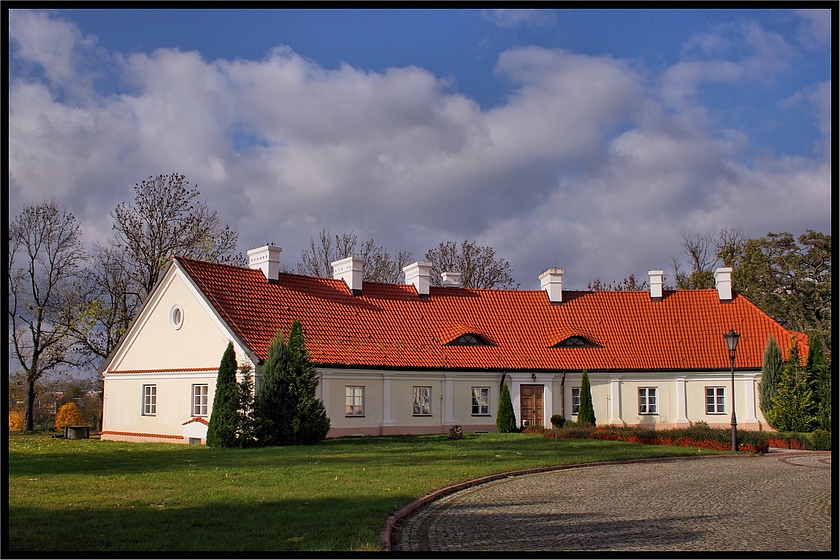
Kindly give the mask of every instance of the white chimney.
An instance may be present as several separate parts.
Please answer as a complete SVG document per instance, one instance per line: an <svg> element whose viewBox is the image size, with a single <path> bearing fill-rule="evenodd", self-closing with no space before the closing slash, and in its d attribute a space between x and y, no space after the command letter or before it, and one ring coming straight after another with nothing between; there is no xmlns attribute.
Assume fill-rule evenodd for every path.
<svg viewBox="0 0 840 560"><path fill-rule="evenodd" d="M562 302L562 280L563 270L561 269L553 268L546 271L539 276L541 284L541 289L547 292L550 302L554 303L558 303Z"/></svg>
<svg viewBox="0 0 840 560"><path fill-rule="evenodd" d="M279 276L280 258L281 248L272 244L255 248L247 251L248 261L249 268L261 270L269 281L277 281Z"/></svg>
<svg viewBox="0 0 840 560"><path fill-rule="evenodd" d="M650 295L652 301L660 301L663 296L663 281L664 271L660 270L650 270L649 273Z"/></svg>
<svg viewBox="0 0 840 560"><path fill-rule="evenodd" d="M723 267L715 270L714 274L716 287L718 291L719 298L721 302L733 300L731 274L733 269L730 267Z"/></svg>
<svg viewBox="0 0 840 560"><path fill-rule="evenodd" d="M413 284L419 296L425 297L429 295L430 277L431 262L419 261L402 268L405 275L405 280L407 284Z"/></svg>
<svg viewBox="0 0 840 560"><path fill-rule="evenodd" d="M360 257L351 256L343 259L332 262L333 272L333 278L337 280L343 280L347 285L353 295L361 295L362 291L362 287L363 267L364 259Z"/></svg>
<svg viewBox="0 0 840 560"><path fill-rule="evenodd" d="M460 286L461 273L453 272L441 272L442 281L441 285L444 287L456 287Z"/></svg>

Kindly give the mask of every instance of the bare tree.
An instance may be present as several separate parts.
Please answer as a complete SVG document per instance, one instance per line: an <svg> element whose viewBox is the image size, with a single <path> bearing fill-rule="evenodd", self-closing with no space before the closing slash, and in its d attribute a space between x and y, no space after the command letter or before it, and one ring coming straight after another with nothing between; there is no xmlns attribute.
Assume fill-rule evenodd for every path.
<svg viewBox="0 0 840 560"><path fill-rule="evenodd" d="M371 239L359 245L357 235L351 232L333 236L328 230L324 229L320 232L318 242L312 237L310 244L310 248L302 252L301 260L297 265L297 273L326 278L332 277L332 262L349 256L356 255L364 259L363 270L363 281L378 282L396 283L401 281L402 275L402 268L408 264L411 257L410 253L401 251L394 257L383 247L378 245Z"/></svg>
<svg viewBox="0 0 840 560"><path fill-rule="evenodd" d="M8 241L8 259L10 344L14 354L13 358L21 365L25 378L25 431L34 429L34 406L37 393L37 385L44 376L57 370L62 364L75 365L72 355L74 341L69 332L77 315L74 309L76 281L85 257L81 241L80 227L74 215L60 209L54 199L35 205L28 205L10 226Z"/></svg>
<svg viewBox="0 0 840 560"><path fill-rule="evenodd" d="M141 301L150 293L171 256L175 255L213 261L244 264L244 258L234 253L238 235L226 225L223 225L216 211L210 210L206 204L195 200L199 195L198 188L191 188L184 175L175 174L154 176L135 185L135 201L131 206L121 202L112 213L114 234L112 246L125 254L128 274L137 291L137 295Z"/></svg>
<svg viewBox="0 0 840 560"><path fill-rule="evenodd" d="M640 282L636 279L634 273L620 281L614 281L608 284L603 282L600 277L596 277L593 281L588 284L588 290L595 291L632 291L647 290L647 281L644 280Z"/></svg>
<svg viewBox="0 0 840 560"><path fill-rule="evenodd" d="M495 258L495 251L489 246L480 246L474 241L465 240L458 246L455 242L449 241L440 243L438 247L427 252L424 258L431 263L431 284L437 286L441 285L441 272L457 272L461 274L461 283L462 287L483 288L507 288L513 285L510 264L505 259Z"/></svg>
<svg viewBox="0 0 840 560"><path fill-rule="evenodd" d="M686 232L681 232L683 251L689 258L690 272L686 273L681 270L681 262L676 258L672 256L674 275L678 289L702 289L714 287L714 280L713 269L717 261L717 257L714 249L713 238L712 234L698 234L692 239Z"/></svg>

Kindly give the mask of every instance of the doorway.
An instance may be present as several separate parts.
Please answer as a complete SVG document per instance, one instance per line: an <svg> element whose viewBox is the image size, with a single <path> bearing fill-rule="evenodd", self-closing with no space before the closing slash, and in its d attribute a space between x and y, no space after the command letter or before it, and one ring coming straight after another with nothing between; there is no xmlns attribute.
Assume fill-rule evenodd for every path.
<svg viewBox="0 0 840 560"><path fill-rule="evenodd" d="M520 397L521 427L532 425L541 426L545 426L543 408L543 395L544 389L543 385L520 385Z"/></svg>

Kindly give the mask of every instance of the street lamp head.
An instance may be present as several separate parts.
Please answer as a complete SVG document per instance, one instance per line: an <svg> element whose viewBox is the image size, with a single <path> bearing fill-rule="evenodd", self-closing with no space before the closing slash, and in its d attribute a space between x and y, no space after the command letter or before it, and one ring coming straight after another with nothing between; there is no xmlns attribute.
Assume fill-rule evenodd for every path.
<svg viewBox="0 0 840 560"><path fill-rule="evenodd" d="M730 329L730 331L723 335L725 339L728 350L731 358L734 358L735 352L736 351L740 335L733 330L735 329Z"/></svg>

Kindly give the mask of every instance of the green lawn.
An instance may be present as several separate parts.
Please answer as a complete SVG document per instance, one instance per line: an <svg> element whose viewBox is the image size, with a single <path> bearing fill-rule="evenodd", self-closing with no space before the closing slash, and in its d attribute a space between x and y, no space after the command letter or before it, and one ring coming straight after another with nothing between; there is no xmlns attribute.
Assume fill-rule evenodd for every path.
<svg viewBox="0 0 840 560"><path fill-rule="evenodd" d="M491 474L534 467L607 460L715 453L694 448L657 446L593 440L561 440L557 442L535 434L468 434L461 440L450 440L447 435L344 438L326 440L323 445L239 450L167 444L144 444L100 441L96 439L67 440L41 435L9 434L9 513L8 540L10 551L48 552L53 551L371 551L379 549L379 532L388 516L413 500L448 485Z"/></svg>

